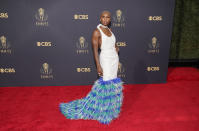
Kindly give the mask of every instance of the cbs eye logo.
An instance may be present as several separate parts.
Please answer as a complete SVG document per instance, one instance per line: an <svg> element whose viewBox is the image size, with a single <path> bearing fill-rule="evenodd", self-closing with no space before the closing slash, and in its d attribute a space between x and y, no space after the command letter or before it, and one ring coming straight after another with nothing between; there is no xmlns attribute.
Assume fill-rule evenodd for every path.
<svg viewBox="0 0 199 131"><path fill-rule="evenodd" d="M149 16L148 19L150 21L162 21L163 20L162 16Z"/></svg>

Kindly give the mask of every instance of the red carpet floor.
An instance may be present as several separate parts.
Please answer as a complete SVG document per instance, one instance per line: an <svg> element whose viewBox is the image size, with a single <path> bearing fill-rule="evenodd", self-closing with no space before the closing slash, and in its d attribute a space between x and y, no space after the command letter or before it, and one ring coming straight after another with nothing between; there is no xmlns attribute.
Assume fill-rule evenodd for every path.
<svg viewBox="0 0 199 131"><path fill-rule="evenodd" d="M113 120L110 125L103 125L94 120L72 120L66 119L59 111L58 106L60 102L66 102L84 97L90 90L92 86L48 87L0 87L0 131L99 131L164 131L199 131L199 69L188 67L177 68L169 68L168 77L168 83L164 84L146 84L124 85L124 100L119 118Z"/></svg>

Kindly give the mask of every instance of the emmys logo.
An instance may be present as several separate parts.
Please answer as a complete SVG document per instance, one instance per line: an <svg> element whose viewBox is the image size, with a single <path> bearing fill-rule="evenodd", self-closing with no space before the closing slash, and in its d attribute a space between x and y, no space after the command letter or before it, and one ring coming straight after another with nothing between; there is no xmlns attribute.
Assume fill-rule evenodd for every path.
<svg viewBox="0 0 199 131"><path fill-rule="evenodd" d="M75 20L79 19L82 20L87 20L88 19L88 15L81 15L75 14L74 17Z"/></svg>
<svg viewBox="0 0 199 131"><path fill-rule="evenodd" d="M1 74L8 73L15 73L16 72L14 68L0 68L0 72Z"/></svg>
<svg viewBox="0 0 199 131"><path fill-rule="evenodd" d="M121 77L125 77L125 69L122 63L120 62L119 61L118 68L118 76Z"/></svg>
<svg viewBox="0 0 199 131"><path fill-rule="evenodd" d="M148 53L155 54L155 53L159 53L159 45L160 45L156 37L152 37L151 41L152 42L148 44L149 50L148 48Z"/></svg>
<svg viewBox="0 0 199 131"><path fill-rule="evenodd" d="M126 47L127 46L126 42L117 42L116 45L120 47Z"/></svg>
<svg viewBox="0 0 199 131"><path fill-rule="evenodd" d="M53 78L52 72L52 68L50 67L48 63L43 63L41 69L40 67L41 79L46 79Z"/></svg>
<svg viewBox="0 0 199 131"><path fill-rule="evenodd" d="M76 43L77 51L76 49L77 54L88 54L88 43L87 43L85 38L82 36L80 37L79 37L78 41Z"/></svg>
<svg viewBox="0 0 199 131"><path fill-rule="evenodd" d="M46 47L52 46L52 43L50 42L37 42L37 46L46 46L44 47L48 46Z"/></svg>
<svg viewBox="0 0 199 131"><path fill-rule="evenodd" d="M112 23L114 27L124 27L125 25L125 19L122 11L120 9L116 11L115 15L113 15L113 23Z"/></svg>
<svg viewBox="0 0 199 131"><path fill-rule="evenodd" d="M76 68L76 71L79 72L91 72L91 68L85 67L83 68Z"/></svg>
<svg viewBox="0 0 199 131"><path fill-rule="evenodd" d="M150 21L162 21L162 16L149 16L148 19Z"/></svg>
<svg viewBox="0 0 199 131"><path fill-rule="evenodd" d="M36 22L36 26L48 26L48 20L47 22L48 16L47 14L46 14L44 9L43 8L39 8L37 11L37 14L36 12L35 17L37 21Z"/></svg>
<svg viewBox="0 0 199 131"><path fill-rule="evenodd" d="M6 18L7 20L8 17L8 13L0 13L0 18Z"/></svg>
<svg viewBox="0 0 199 131"><path fill-rule="evenodd" d="M147 67L147 69L148 72L159 71L160 69L160 67L158 66L151 66Z"/></svg>
<svg viewBox="0 0 199 131"><path fill-rule="evenodd" d="M0 39L0 53L7 53L11 54L11 51L9 42L8 42L6 37L5 36L1 36Z"/></svg>

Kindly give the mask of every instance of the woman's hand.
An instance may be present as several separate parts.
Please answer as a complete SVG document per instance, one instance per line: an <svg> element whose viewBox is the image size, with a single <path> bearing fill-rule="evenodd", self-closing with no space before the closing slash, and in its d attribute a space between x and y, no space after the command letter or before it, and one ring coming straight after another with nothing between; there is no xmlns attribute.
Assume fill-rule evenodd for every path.
<svg viewBox="0 0 199 131"><path fill-rule="evenodd" d="M116 44L115 46L117 53L119 52L119 48Z"/></svg>
<svg viewBox="0 0 199 131"><path fill-rule="evenodd" d="M99 67L98 65L97 70L99 76L103 76L103 71L100 65Z"/></svg>

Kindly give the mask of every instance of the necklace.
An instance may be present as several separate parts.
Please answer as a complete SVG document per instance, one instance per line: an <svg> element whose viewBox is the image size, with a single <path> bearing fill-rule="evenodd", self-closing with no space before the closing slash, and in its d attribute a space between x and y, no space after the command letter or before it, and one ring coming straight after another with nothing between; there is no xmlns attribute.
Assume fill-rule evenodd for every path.
<svg viewBox="0 0 199 131"><path fill-rule="evenodd" d="M104 28L108 28L109 27L102 24L99 24Z"/></svg>

